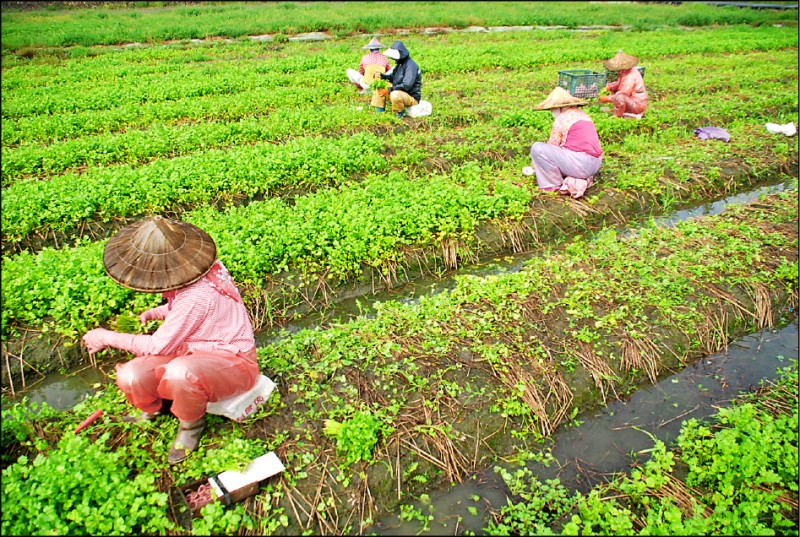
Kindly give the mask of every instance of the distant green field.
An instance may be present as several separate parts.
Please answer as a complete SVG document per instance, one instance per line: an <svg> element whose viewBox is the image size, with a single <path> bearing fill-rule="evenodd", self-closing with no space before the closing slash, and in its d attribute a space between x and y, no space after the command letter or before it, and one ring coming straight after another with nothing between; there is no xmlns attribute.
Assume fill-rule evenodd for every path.
<svg viewBox="0 0 800 537"><path fill-rule="evenodd" d="M84 46L215 37L235 38L248 35L326 31L339 35L379 32L397 28L449 27L526 25L543 26L627 25L636 30L650 30L664 26L686 26L695 27L736 24L766 25L779 23L797 24L797 10L762 10L712 6L696 2L686 2L679 5L637 2L403 2L402 9L391 9L383 2L214 2L172 7L119 8L119 2L111 2L106 6L89 10L3 11L2 16L2 50L6 52L28 47ZM152 3L138 2L142 7Z"/></svg>
<svg viewBox="0 0 800 537"><path fill-rule="evenodd" d="M66 412L2 403L3 534L311 535L368 534L382 515L429 521L412 503L497 463L534 455L544 438L582 413L626 395L681 362L722 349L733 332L771 326L787 305L797 308L797 185L748 205L671 226L655 225L655 215L793 181L797 171L797 137L770 134L764 123L798 123L798 12L665 4L588 2L412 3L358 2L210 3L169 7L141 1L135 7L2 12L2 287L3 396L16 372L24 387L51 371L86 363L79 337L95 326L123 329L122 320L163 301L161 296L130 291L110 280L101 263L106 239L126 224L156 213L194 223L210 233L241 292L256 330L284 327L309 311L326 315L335 298L357 297L358 317L258 342L259 365L278 385L267 404L245 423L211 417L199 450L177 468L165 462L177 421L164 415L154 424L131 424L118 419L131 407L110 379L97 393ZM706 516L684 514L674 507L671 468L654 469L635 483L615 482L648 518L643 534L734 534L796 533L796 379L781 421L742 414L742 431L765 425L740 452L722 431L711 478L739 480L690 491ZM557 85L560 70L591 70L602 82L604 61L621 49L640 58L650 103L642 120L615 118L592 96L584 109L595 121L603 149L603 166L585 197L578 200L543 191L520 171L530 164L530 146L549 137L553 116L532 108ZM432 103L432 115L414 118L374 112L344 74L362 56L366 34L380 34L385 45L401 38L423 71L422 98ZM218 501L206 506L188 531L171 514L173 488L243 464L273 450L287 467L250 499L225 508ZM555 489L526 490L513 484L532 505L511 504L495 515L488 534L536 534L560 517L567 495ZM523 252L532 256L518 271L455 274L453 287L410 302L380 302L363 289L391 289L422 275L434 281L476 261L492 265ZM625 534L642 520L610 503L588 505L571 524L585 533ZM420 28L473 26L564 26L487 32L423 32ZM697 139L693 130L709 124L727 129L731 142ZM104 416L77 436L73 428L98 408ZM325 31L319 42L289 39L298 32ZM128 354L104 350L99 360L126 359ZM616 232L621 225L635 229L629 238ZM761 472L761 482L739 469ZM272 34L261 42L243 36Z"/></svg>

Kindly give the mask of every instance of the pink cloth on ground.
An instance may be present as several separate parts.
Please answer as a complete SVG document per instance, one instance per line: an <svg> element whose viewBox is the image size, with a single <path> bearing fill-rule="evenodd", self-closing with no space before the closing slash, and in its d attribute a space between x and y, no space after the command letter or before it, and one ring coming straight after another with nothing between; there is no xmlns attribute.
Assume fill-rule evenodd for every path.
<svg viewBox="0 0 800 537"><path fill-rule="evenodd" d="M589 177L585 179L566 176L559 190L560 193L570 195L576 199L583 196L587 188L593 184L593 177Z"/></svg>

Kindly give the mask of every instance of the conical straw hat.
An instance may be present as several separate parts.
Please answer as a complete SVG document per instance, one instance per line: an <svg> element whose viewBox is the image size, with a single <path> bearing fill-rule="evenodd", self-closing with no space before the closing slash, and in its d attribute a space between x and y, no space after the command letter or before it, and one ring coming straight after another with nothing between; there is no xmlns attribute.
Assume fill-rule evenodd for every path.
<svg viewBox="0 0 800 537"><path fill-rule="evenodd" d="M549 110L555 108L578 106L583 106L588 104L588 102L573 96L566 90L560 86L555 88L545 100L534 106L534 110Z"/></svg>
<svg viewBox="0 0 800 537"><path fill-rule="evenodd" d="M373 37L370 42L366 45L361 48L366 50L371 49L375 49L386 48L386 46L380 43L378 39L379 38Z"/></svg>
<svg viewBox="0 0 800 537"><path fill-rule="evenodd" d="M639 58L628 55L621 50L620 49L614 57L604 62L603 64L606 69L610 71L619 71L633 68L639 63Z"/></svg>
<svg viewBox="0 0 800 537"><path fill-rule="evenodd" d="M216 260L216 246L212 238L204 231L189 223L167 219L159 216L143 219L124 228L109 240L104 250L103 261L106 271L111 278L122 286L141 292L152 293L163 292L184 287L198 280L207 274Z"/></svg>

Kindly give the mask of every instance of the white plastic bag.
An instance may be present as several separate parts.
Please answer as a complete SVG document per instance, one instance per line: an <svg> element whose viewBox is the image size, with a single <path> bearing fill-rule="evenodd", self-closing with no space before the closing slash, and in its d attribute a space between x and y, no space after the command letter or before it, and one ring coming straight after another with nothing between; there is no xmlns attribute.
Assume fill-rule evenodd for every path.
<svg viewBox="0 0 800 537"><path fill-rule="evenodd" d="M766 123L765 127L770 133L777 134L783 134L788 137L796 134L796 127L793 121L787 124L781 125L773 123Z"/></svg>
<svg viewBox="0 0 800 537"><path fill-rule="evenodd" d="M211 414L224 416L236 421L241 421L245 419L257 410L259 406L263 404L267 401L275 386L274 382L263 374L261 374L254 387L247 392L218 402L209 402L207 406L207 413Z"/></svg>
<svg viewBox="0 0 800 537"><path fill-rule="evenodd" d="M418 104L408 108L407 111L408 116L415 118L420 117L427 116L432 114L432 106L430 102L424 100L420 100Z"/></svg>

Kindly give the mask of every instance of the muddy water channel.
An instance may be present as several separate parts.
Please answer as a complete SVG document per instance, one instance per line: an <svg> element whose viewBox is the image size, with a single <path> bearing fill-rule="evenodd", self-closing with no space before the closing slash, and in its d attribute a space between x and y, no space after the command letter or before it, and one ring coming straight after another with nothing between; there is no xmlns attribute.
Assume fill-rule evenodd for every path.
<svg viewBox="0 0 800 537"><path fill-rule="evenodd" d="M665 363L659 368L663 375L676 374L655 385L644 381L626 387L622 400L598 410L595 399L574 399L576 410L594 409L565 419L563 427L547 430L558 465L533 470L543 478L558 476L567 487L584 489L630 466L630 453L643 452L652 446L652 435L668 440L674 438L683 418L708 416L738 393L774 376L778 367L797 358L797 322L792 311L775 321L777 328L753 334L730 345L724 354L715 354L684 369ZM450 482L460 479L457 473L422 487L431 489L419 497L427 503L413 507L424 516L412 518L424 524L401 525L397 514L410 513L390 502L384 503L386 491L377 491L378 504L395 512L378 519L375 531L382 533L416 533L427 528L437 532L458 533L480 531L492 510L503 505L507 489L485 460L479 464L477 455L469 472L478 472L462 485L452 488ZM357 315L372 317L371 304L393 300L412 302L423 296L439 293L454 285L454 273L449 278L420 280L386 293L359 297L337 303L316 317L307 317L278 331L258 335L262 348L274 341L280 345L287 336L302 329L342 321ZM112 368L112 364L103 364L99 370L85 368L67 375L42 381L24 393L31 399L45 401L58 408L68 408L85 393L106 383L104 372ZM792 187L795 181L786 181L696 207L686 207L658 220L664 227L690 217L716 214L729 206L752 201L764 194L777 193ZM537 262L535 251L524 255L502 257L458 272L485 276L522 270L526 261ZM495 456L487 460L502 460L508 446L493 444L489 448ZM329 349L321 346L309 364L325 363ZM525 317L520 326L549 326L535 317ZM376 489L384 489L385 472L371 477ZM285 404L314 405L304 400L290 394ZM450 423L471 421L467 414L455 412ZM375 366L379 370L393 360L402 362L394 354ZM407 341L401 332L393 341L397 341L399 352L405 352L402 343ZM361 387L360 368L355 364L352 369L357 385ZM782 233L791 234L793 223L783 223ZM707 351L712 353L724 348L725 339ZM360 348L364 340L352 340L351 345ZM632 229L620 228L618 232L625 234ZM785 195L783 205L792 207ZM303 363L299 354L293 363ZM670 340L665 348L675 348ZM693 263L702 264L698 257ZM561 416L554 424L562 423ZM727 255L722 262L729 263Z"/></svg>
<svg viewBox="0 0 800 537"><path fill-rule="evenodd" d="M651 436L668 443L677 437L682 421L692 418L703 419L717 412L718 408L727 406L738 393L756 388L761 381L776 380L778 369L789 365L792 359L798 359L798 321L796 317L783 329L767 329L736 340L725 352L711 355L660 381L656 384L639 389L626 400L613 402L601 410L578 415L571 424L560 428L550 437L552 455L557 462L548 465L529 463L529 467L540 482L557 477L566 488L585 493L594 486L612 478L614 474L629 470L634 453L639 461L647 459L646 451L654 445ZM490 520L490 510L498 510L506 504L508 489L499 474L489 468L446 491L427 491L430 501L413 505L427 520L423 523L416 518L403 522L395 515L385 517L366 532L384 535L413 535L427 532L434 535L480 533ZM497 464L510 470L519 466L511 464Z"/></svg>
<svg viewBox="0 0 800 537"><path fill-rule="evenodd" d="M464 266L441 277L421 277L385 291L333 301L324 311L311 313L290 321L278 329L264 331L256 334L257 344L261 346L304 329L346 321L360 315L371 315L373 304L393 300L412 302L422 296L438 293L452 288L455 284L455 276L465 274L484 276L506 272L517 272L533 255L539 255L537 250L514 254L510 254L477 264ZM40 378L28 378L27 388L17 392L17 398L27 397L30 401L45 402L56 409L63 410L71 408L87 394L100 387L108 381L108 372L113 370L114 363L99 363L97 368L85 364L65 371L51 373ZM653 218L658 225L669 226L686 219L717 214L730 205L747 203L756 200L762 195L782 192L790 187L796 179L788 179L782 183L762 185L757 188L720 199L678 209L668 214ZM634 226L617 228L620 235L627 235L633 230Z"/></svg>

